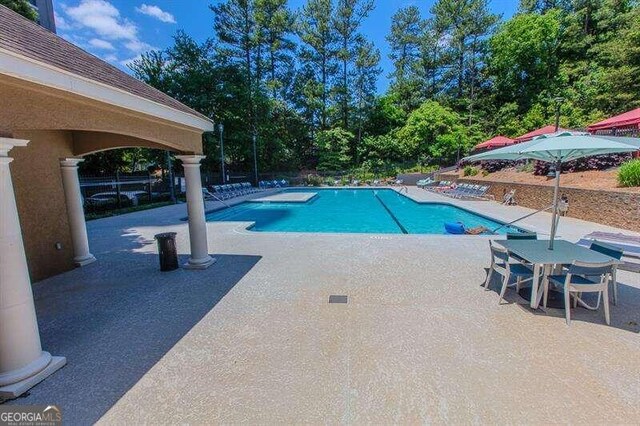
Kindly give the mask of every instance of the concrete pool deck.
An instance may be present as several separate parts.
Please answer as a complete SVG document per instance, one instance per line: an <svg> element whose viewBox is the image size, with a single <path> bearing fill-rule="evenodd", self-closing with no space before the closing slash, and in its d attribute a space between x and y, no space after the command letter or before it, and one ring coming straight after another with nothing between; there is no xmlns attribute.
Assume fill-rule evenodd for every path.
<svg viewBox="0 0 640 426"><path fill-rule="evenodd" d="M497 281L489 292L481 289L489 262L488 237L385 234L321 234L250 232L247 223L208 223L210 250L220 260L205 271L159 272L153 235L162 231L177 231L179 253L188 254L188 236L184 204L88 222L90 241L98 262L36 284L34 289L44 348L68 357L68 365L12 404L59 404L69 425L98 421L103 424L234 423L325 423L340 424L381 423L636 423L640 421L640 275L620 271L620 304L611 308L612 326L605 326L602 313L577 309L568 328L562 310L534 311L514 291L506 291L507 303L498 306ZM448 202L506 222L533 210L489 202L457 201L411 187L408 194L418 200ZM564 217L559 224L559 237L574 241L593 231L634 233ZM541 213L525 220L521 226L545 234L549 230L550 214ZM349 295L349 304L328 304L329 295ZM209 210L219 207L219 203L206 203Z"/></svg>

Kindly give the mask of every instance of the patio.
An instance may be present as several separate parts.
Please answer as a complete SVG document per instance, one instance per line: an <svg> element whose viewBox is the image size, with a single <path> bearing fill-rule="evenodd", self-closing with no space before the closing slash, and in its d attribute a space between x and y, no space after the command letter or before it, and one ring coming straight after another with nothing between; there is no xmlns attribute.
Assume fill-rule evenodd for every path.
<svg viewBox="0 0 640 426"><path fill-rule="evenodd" d="M605 326L601 313L577 309L570 327L566 327L563 310L534 311L513 291L506 292L509 303L498 306L497 279L490 292L481 288L489 261L488 238L406 235L253 233L244 229L245 224L208 223L209 250L219 261L204 271L183 270L160 274L152 236L159 231L178 231L178 249L185 258L189 251L185 204L88 222L92 251L100 261L34 285L43 346L67 356L68 365L12 404L59 404L66 422L141 423L372 423L551 422L628 423L640 420L640 358L640 275L620 271L620 304L611 307L612 326ZM532 210L489 202L469 202L445 199L501 220L512 220ZM558 237L573 241L595 230L618 232L613 228L563 217ZM523 221L521 225L546 236L551 215L540 214ZM410 187L409 194L417 199L444 200L438 195ZM348 295L348 304L327 304L331 294Z"/></svg>

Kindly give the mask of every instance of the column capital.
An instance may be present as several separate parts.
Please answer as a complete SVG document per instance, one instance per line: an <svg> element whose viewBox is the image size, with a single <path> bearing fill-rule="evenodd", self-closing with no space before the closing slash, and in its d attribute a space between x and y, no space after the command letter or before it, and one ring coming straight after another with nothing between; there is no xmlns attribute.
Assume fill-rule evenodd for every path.
<svg viewBox="0 0 640 426"><path fill-rule="evenodd" d="M9 138L0 137L0 157L8 157L8 153L12 148L17 146L20 147L25 147L30 142L28 140Z"/></svg>
<svg viewBox="0 0 640 426"><path fill-rule="evenodd" d="M182 161L184 167L194 166L198 167L202 164L200 164L201 160L205 159L207 157L203 155L179 155L175 157Z"/></svg>
<svg viewBox="0 0 640 426"><path fill-rule="evenodd" d="M60 161L61 167L76 168L77 168L79 163L84 161L84 159L82 158L71 157L69 158L60 158Z"/></svg>

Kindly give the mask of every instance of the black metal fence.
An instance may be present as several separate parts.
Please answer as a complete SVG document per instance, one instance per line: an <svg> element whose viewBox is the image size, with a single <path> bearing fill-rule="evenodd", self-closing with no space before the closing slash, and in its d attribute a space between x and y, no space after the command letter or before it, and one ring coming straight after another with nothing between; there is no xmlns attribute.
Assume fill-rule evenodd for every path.
<svg viewBox="0 0 640 426"><path fill-rule="evenodd" d="M118 174L111 176L80 176L80 187L84 206L85 214L99 214L111 211L130 208L132 207L171 201L171 188L168 176L157 175L146 173ZM174 177L174 197L180 197L184 184L184 177Z"/></svg>

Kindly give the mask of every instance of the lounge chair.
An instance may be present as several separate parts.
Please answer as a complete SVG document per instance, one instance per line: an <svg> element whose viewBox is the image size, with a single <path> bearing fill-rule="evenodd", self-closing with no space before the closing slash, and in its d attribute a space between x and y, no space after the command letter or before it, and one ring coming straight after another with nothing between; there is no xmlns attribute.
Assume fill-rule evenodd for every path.
<svg viewBox="0 0 640 426"><path fill-rule="evenodd" d="M416 186L419 188L423 188L428 185L433 181L431 178L426 178L428 179L423 179L419 180L416 182Z"/></svg>
<svg viewBox="0 0 640 426"><path fill-rule="evenodd" d="M640 237L618 233L596 232L592 232L576 243L586 247L590 247L593 241L603 242L623 252L622 264L618 266L618 269L636 273L640 273Z"/></svg>

